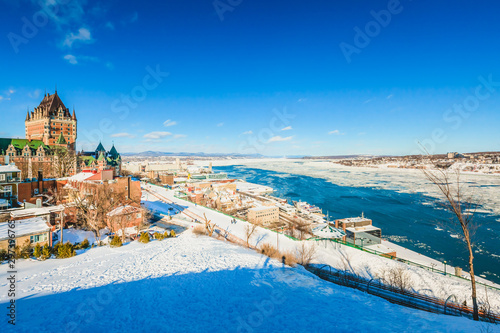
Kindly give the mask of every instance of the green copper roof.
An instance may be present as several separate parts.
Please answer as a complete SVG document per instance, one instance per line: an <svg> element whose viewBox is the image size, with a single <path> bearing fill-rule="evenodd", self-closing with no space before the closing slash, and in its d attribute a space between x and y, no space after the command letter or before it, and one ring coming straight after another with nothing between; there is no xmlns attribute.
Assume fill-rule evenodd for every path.
<svg viewBox="0 0 500 333"><path fill-rule="evenodd" d="M0 150L7 151L8 147L12 144L16 150L20 150L24 149L24 148L27 144L31 150L37 150L41 145L45 150L49 150L49 146L45 145L42 140L32 140L30 141L26 139L0 138Z"/></svg>
<svg viewBox="0 0 500 333"><path fill-rule="evenodd" d="M101 152L99 156L98 161L104 161L105 159L103 152Z"/></svg>
<svg viewBox="0 0 500 333"><path fill-rule="evenodd" d="M55 143L58 144L67 144L66 140L65 140L63 135L61 131L60 135Z"/></svg>
<svg viewBox="0 0 500 333"><path fill-rule="evenodd" d="M97 148L96 149L97 154L99 152L104 152L106 151L101 142L100 142Z"/></svg>
<svg viewBox="0 0 500 333"><path fill-rule="evenodd" d="M112 158L115 159L120 156L119 155L119 154L116 149L113 143L112 149L111 147L110 153L109 153Z"/></svg>

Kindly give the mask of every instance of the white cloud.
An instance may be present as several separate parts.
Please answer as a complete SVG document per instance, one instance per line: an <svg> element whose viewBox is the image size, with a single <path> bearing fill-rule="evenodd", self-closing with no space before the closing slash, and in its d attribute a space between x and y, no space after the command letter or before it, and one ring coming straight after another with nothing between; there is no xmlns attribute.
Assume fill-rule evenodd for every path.
<svg viewBox="0 0 500 333"><path fill-rule="evenodd" d="M6 92L2 95L0 95L0 101L5 100L11 100L10 95L11 95L16 92L15 91L14 89L10 88L9 90L5 91Z"/></svg>
<svg viewBox="0 0 500 333"><path fill-rule="evenodd" d="M275 142L279 142L288 141L292 139L293 137L294 136L284 137L284 138L280 136L275 136L271 138L268 141L268 143Z"/></svg>
<svg viewBox="0 0 500 333"><path fill-rule="evenodd" d="M187 137L187 135L181 134L175 134L174 137L174 139L178 139Z"/></svg>
<svg viewBox="0 0 500 333"><path fill-rule="evenodd" d="M305 98L300 98L296 101L300 103L303 102L307 101L307 99Z"/></svg>
<svg viewBox="0 0 500 333"><path fill-rule="evenodd" d="M292 130L292 126L287 126L289 127L282 128L281 131L283 131Z"/></svg>
<svg viewBox="0 0 500 333"><path fill-rule="evenodd" d="M166 127L173 126L177 124L177 122L169 119L167 120L162 124Z"/></svg>
<svg viewBox="0 0 500 333"><path fill-rule="evenodd" d="M342 135L345 133L341 133L338 129L336 130L331 131L327 134L332 135Z"/></svg>
<svg viewBox="0 0 500 333"><path fill-rule="evenodd" d="M249 135L253 134L253 131L249 130L250 131L246 131L241 134L245 135Z"/></svg>
<svg viewBox="0 0 500 333"><path fill-rule="evenodd" d="M172 135L172 133L168 132L158 131L154 131L156 132L151 132L147 134L144 135L144 138L157 140L160 139L164 138L164 137Z"/></svg>
<svg viewBox="0 0 500 333"><path fill-rule="evenodd" d="M135 12L130 15L129 15L121 20L121 24L125 26L126 25L137 22L138 18L138 14L139 13Z"/></svg>
<svg viewBox="0 0 500 333"><path fill-rule="evenodd" d="M121 138L125 137L130 138L134 138L137 136L128 133L126 132L122 132L124 133L120 133L112 134L111 137L116 138Z"/></svg>
<svg viewBox="0 0 500 333"><path fill-rule="evenodd" d="M39 89L37 89L32 92L28 93L28 96L31 98L38 98L40 96L41 92L41 90Z"/></svg>
<svg viewBox="0 0 500 333"><path fill-rule="evenodd" d="M136 22L138 19L138 13L136 12L134 12L130 20L131 23Z"/></svg>
<svg viewBox="0 0 500 333"><path fill-rule="evenodd" d="M89 62L99 62L99 59L95 57L91 56L79 55L78 57L74 55L70 54L68 54L63 57L66 60L71 64L75 65L80 63Z"/></svg>
<svg viewBox="0 0 500 333"><path fill-rule="evenodd" d="M65 39L63 43L63 45L68 47L71 48L75 42L79 41L81 42L88 43L92 43L93 41L91 34L89 30L85 28L80 28L77 34L71 33L67 34Z"/></svg>
<svg viewBox="0 0 500 333"><path fill-rule="evenodd" d="M105 25L105 27L111 30L115 30L115 27L113 23L111 22L107 22Z"/></svg>
<svg viewBox="0 0 500 333"><path fill-rule="evenodd" d="M78 62L75 56L70 54L68 54L63 57L63 58L69 62L69 63L74 65L78 64Z"/></svg>
<svg viewBox="0 0 500 333"><path fill-rule="evenodd" d="M221 127L225 124L222 122L218 124L217 123L217 127Z"/></svg>
<svg viewBox="0 0 500 333"><path fill-rule="evenodd" d="M393 94L391 94L387 96L386 99L391 99L393 96Z"/></svg>
<svg viewBox="0 0 500 333"><path fill-rule="evenodd" d="M363 104L365 104L369 103L373 101L373 99L368 99L364 101Z"/></svg>

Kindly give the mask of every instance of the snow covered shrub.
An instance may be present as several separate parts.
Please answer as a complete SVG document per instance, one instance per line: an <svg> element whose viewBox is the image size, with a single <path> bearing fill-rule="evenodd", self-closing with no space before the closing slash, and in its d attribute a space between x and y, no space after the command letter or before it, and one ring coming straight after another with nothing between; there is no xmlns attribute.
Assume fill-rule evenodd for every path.
<svg viewBox="0 0 500 333"><path fill-rule="evenodd" d="M33 252L34 257L39 258L42 256L42 246L41 248L40 244L36 244L36 245Z"/></svg>
<svg viewBox="0 0 500 333"><path fill-rule="evenodd" d="M170 237L176 237L176 234L174 230L171 230L170 233Z"/></svg>
<svg viewBox="0 0 500 333"><path fill-rule="evenodd" d="M6 250L2 249L0 249L0 262L2 262L8 259L8 252Z"/></svg>
<svg viewBox="0 0 500 333"><path fill-rule="evenodd" d="M165 235L161 233L158 232L154 234L154 239L160 240L160 241L164 239L165 237Z"/></svg>
<svg viewBox="0 0 500 333"><path fill-rule="evenodd" d="M150 239L149 233L148 232L144 232L140 235L139 242L144 243L149 243Z"/></svg>
<svg viewBox="0 0 500 333"><path fill-rule="evenodd" d="M122 246L122 242L120 237L116 235L115 235L111 241L110 243L110 247L120 247Z"/></svg>
<svg viewBox="0 0 500 333"><path fill-rule="evenodd" d="M72 244L69 242L66 243L58 246L57 251L58 251L57 256L59 259L68 258L72 257L76 255L73 244Z"/></svg>
<svg viewBox="0 0 500 333"><path fill-rule="evenodd" d="M77 245L76 249L87 249L89 246L89 242L87 238L85 238L84 241Z"/></svg>
<svg viewBox="0 0 500 333"><path fill-rule="evenodd" d="M200 225L196 225L193 229L193 232L194 234L199 236L200 235L207 235L206 227L204 225L198 224Z"/></svg>
<svg viewBox="0 0 500 333"><path fill-rule="evenodd" d="M260 249L261 253L271 258L276 258L280 257L280 254L275 247L268 243L266 243L262 245Z"/></svg>
<svg viewBox="0 0 500 333"><path fill-rule="evenodd" d="M19 252L18 254L16 250L16 255L18 255L18 258L28 259L29 258L32 256L33 249L32 248L31 243L29 239L27 239L22 247L19 248Z"/></svg>
<svg viewBox="0 0 500 333"><path fill-rule="evenodd" d="M51 255L51 251L50 247L46 244L46 246L45 244L42 250L42 254L41 258L44 260L49 258Z"/></svg>
<svg viewBox="0 0 500 333"><path fill-rule="evenodd" d="M308 265L315 259L317 250L316 244L313 243L307 244L303 241L296 251L296 256L299 264L303 266L307 266Z"/></svg>
<svg viewBox="0 0 500 333"><path fill-rule="evenodd" d="M165 239L166 238L170 237L170 234L168 230L166 231L165 231L163 235Z"/></svg>
<svg viewBox="0 0 500 333"><path fill-rule="evenodd" d="M285 258L285 265L292 267L294 267L297 263L298 261L294 253L290 251L284 251L286 252L282 252L281 255L280 262L284 256Z"/></svg>

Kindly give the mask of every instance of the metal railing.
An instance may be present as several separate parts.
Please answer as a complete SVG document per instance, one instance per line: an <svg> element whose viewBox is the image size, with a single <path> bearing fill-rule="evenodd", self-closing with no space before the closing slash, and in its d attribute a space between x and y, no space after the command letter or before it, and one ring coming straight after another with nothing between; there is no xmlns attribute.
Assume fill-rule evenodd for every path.
<svg viewBox="0 0 500 333"><path fill-rule="evenodd" d="M457 316L473 317L473 309L464 305L456 303L456 297L451 295L445 300L431 296L419 294L414 291L387 285L378 280L372 279L368 279L342 271L337 270L328 265L321 266L309 266L305 268L310 272L327 281L360 290L369 294L383 298L393 303L429 312ZM479 316L480 320L493 323L500 323L500 314L479 310ZM450 301L453 297L455 301Z"/></svg>
<svg viewBox="0 0 500 333"><path fill-rule="evenodd" d="M418 267L429 271L456 278L470 282L470 279L462 276L458 276L454 274L432 267L422 264L414 262L409 260L388 255L382 252L371 249L364 248L342 240L340 239L326 239L316 238L309 240L320 241L329 241L347 246L369 253L379 256L406 264L412 266ZM493 290L500 291L500 288L495 287L478 281L476 279L476 284Z"/></svg>

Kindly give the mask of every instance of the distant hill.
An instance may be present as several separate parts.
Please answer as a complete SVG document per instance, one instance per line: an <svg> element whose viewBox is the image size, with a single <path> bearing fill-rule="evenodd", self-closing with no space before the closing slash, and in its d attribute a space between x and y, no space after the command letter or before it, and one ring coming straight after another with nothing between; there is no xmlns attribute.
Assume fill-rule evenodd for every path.
<svg viewBox="0 0 500 333"><path fill-rule="evenodd" d="M245 158L261 158L268 157L260 154L238 154L234 153L230 154L216 153L209 154L201 152L196 153L182 152L175 153L173 152L149 151L144 152L136 153L123 153L122 156L128 156L132 157L137 156L151 157L172 156L191 157L189 156L196 157L222 157Z"/></svg>
<svg viewBox="0 0 500 333"><path fill-rule="evenodd" d="M305 156L301 158L306 159L344 159L363 158L370 158L381 157L383 156L373 155L335 155L331 156Z"/></svg>

